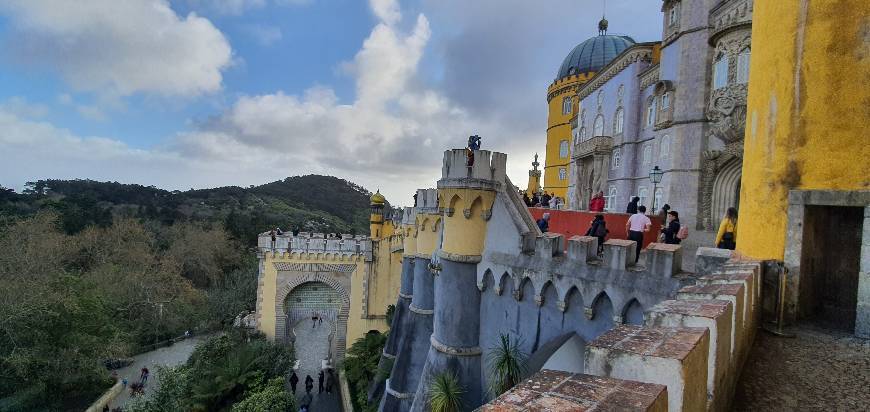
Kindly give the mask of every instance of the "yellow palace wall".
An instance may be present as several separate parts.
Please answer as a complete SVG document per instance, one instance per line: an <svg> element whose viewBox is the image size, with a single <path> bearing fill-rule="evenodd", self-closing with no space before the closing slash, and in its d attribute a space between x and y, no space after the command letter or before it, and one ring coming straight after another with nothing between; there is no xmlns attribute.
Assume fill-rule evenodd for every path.
<svg viewBox="0 0 870 412"><path fill-rule="evenodd" d="M842 0L835 3L817 1L755 1L752 39L765 39L752 44L743 171L737 242L737 250L749 256L762 259L783 259L786 237L787 194L789 189L866 190L870 187L870 136L867 130L870 119L870 25L870 0Z"/></svg>
<svg viewBox="0 0 870 412"><path fill-rule="evenodd" d="M548 120L544 175L544 190L564 199L567 194L568 179L559 180L559 168L567 169L570 161L572 141L570 119L578 113L579 101L577 95L578 87L590 79L595 73L589 73L573 75L557 80L549 86L547 98L548 104ZM572 113L562 114L562 98L570 95L572 99ZM566 157L560 157L560 144L563 140L568 142L568 153Z"/></svg>

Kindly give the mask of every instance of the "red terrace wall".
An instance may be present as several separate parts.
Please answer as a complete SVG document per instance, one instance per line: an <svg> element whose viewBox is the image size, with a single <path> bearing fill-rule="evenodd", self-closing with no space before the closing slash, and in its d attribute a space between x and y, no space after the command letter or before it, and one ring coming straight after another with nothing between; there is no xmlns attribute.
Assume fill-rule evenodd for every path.
<svg viewBox="0 0 870 412"><path fill-rule="evenodd" d="M550 213L549 228L550 232L563 234L566 242L571 237L577 235L584 236L597 212L592 212L568 210L556 210L541 208L531 207L527 209L536 221L541 218L545 212ZM627 239L626 223L630 215L623 213L611 213L603 212L609 232L607 239ZM649 216L652 223L651 230L644 235L643 248L656 241L660 232L662 222L658 216Z"/></svg>

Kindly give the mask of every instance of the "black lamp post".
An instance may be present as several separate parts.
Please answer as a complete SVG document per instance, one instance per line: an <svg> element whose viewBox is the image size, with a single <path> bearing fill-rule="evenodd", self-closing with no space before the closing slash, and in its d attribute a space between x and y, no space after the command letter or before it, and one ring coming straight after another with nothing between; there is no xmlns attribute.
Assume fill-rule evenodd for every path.
<svg viewBox="0 0 870 412"><path fill-rule="evenodd" d="M660 166L655 166L649 173L649 177L651 181L654 185L654 189L652 194L653 200L652 204L652 208L653 214L657 210L655 202L656 198L655 197L657 189L657 185L662 181L663 171L658 167Z"/></svg>

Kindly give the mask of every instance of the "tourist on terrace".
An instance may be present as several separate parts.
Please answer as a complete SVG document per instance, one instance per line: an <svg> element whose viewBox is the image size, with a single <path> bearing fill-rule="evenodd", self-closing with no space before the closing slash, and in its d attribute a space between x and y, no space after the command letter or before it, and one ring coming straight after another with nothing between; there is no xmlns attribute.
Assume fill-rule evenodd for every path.
<svg viewBox="0 0 870 412"><path fill-rule="evenodd" d="M550 206L550 201L552 197L549 193L545 192L544 193L541 199L541 206L545 208L549 208Z"/></svg>
<svg viewBox="0 0 870 412"><path fill-rule="evenodd" d="M626 224L626 229L628 232L628 239L636 242L636 251L635 264L639 259L640 252L643 245L643 238L644 232L648 232L651 227L651 220L645 215L646 207L642 205L637 208L637 213L630 216ZM636 197L634 199L640 199Z"/></svg>
<svg viewBox="0 0 870 412"><path fill-rule="evenodd" d="M274 252L274 250L276 246L277 233L276 233L275 229L271 229L269 233L271 238L271 248Z"/></svg>
<svg viewBox="0 0 870 412"><path fill-rule="evenodd" d="M597 214L592 222L591 226L587 231L585 235L588 236L593 236L598 238L597 254L600 255L603 253L605 238L609 231L606 227L606 222L602 214Z"/></svg>
<svg viewBox="0 0 870 412"><path fill-rule="evenodd" d="M590 201L589 208L590 212L603 212L605 207L605 200L603 191L600 191L594 195Z"/></svg>
<svg viewBox="0 0 870 412"><path fill-rule="evenodd" d="M737 209L733 207L729 207L720 225L716 239L716 248L734 250L736 246L736 230L738 215Z"/></svg>
<svg viewBox="0 0 870 412"><path fill-rule="evenodd" d="M549 227L550 213L544 213L541 219L538 219L537 224L540 230L544 233L548 232Z"/></svg>
<svg viewBox="0 0 870 412"><path fill-rule="evenodd" d="M664 238L664 243L669 244L680 244L682 239L678 236L680 232L681 226L678 213L677 211L668 211L666 217L667 221L667 225L661 229L661 233L663 234Z"/></svg>
<svg viewBox="0 0 870 412"><path fill-rule="evenodd" d="M531 199L531 205L535 207L539 207L540 205L540 199L537 193L534 193Z"/></svg>
<svg viewBox="0 0 870 412"><path fill-rule="evenodd" d="M531 200L528 195L528 193L524 192L522 195L523 200L525 205L528 207L532 206L533 205Z"/></svg>
<svg viewBox="0 0 870 412"><path fill-rule="evenodd" d="M626 209L626 213L630 214L634 214L638 213L638 203L640 199L640 198L636 196L631 199Z"/></svg>

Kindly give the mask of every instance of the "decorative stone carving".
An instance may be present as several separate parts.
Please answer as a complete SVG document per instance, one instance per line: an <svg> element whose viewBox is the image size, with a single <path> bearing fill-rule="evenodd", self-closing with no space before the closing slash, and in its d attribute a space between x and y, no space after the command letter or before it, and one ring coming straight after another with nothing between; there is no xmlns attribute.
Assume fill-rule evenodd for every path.
<svg viewBox="0 0 870 412"><path fill-rule="evenodd" d="M747 84L731 84L726 87L714 90L712 93L707 111L707 117L710 122L710 135L720 139L723 143L728 144L743 140L746 119L747 89Z"/></svg>
<svg viewBox="0 0 870 412"><path fill-rule="evenodd" d="M466 219L470 219L471 217L471 209L466 208L466 209L463 210L463 214Z"/></svg>
<svg viewBox="0 0 870 412"><path fill-rule="evenodd" d="M717 175L723 166L733 159L742 159L743 149L743 139L727 143L723 150L708 150L703 153L701 168L701 172L699 190L698 215L696 229L710 231L715 230L717 216L712 216L712 203L714 187L714 183Z"/></svg>

